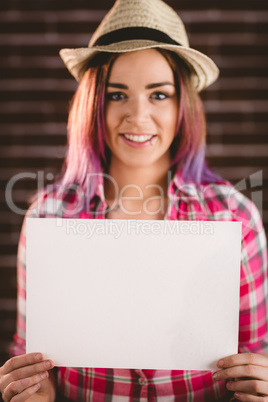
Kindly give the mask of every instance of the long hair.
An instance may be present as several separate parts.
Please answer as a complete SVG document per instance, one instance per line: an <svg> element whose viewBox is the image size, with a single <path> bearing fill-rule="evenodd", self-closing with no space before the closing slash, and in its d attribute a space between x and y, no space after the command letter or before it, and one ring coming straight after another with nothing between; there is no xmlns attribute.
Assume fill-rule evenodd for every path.
<svg viewBox="0 0 268 402"><path fill-rule="evenodd" d="M110 159L110 151L106 144L105 137L105 97L106 85L113 63L120 54L99 53L90 63L74 96L71 105L68 123L68 150L64 165L63 174L59 184L65 188L74 184L85 190L88 185L87 178L91 176L90 191L91 196L95 193L97 181L93 178L103 172L108 170ZM179 101L178 120L176 135L170 148L171 162L170 168L174 171L179 170L186 182L192 182L199 186L202 181L215 181L222 179L209 169L205 160L206 132L206 124L201 99L195 89L190 68L175 53L162 49L156 49L165 57L173 71Z"/></svg>
<svg viewBox="0 0 268 402"><path fill-rule="evenodd" d="M170 149L172 159L171 166L180 171L185 182L193 182L198 186L205 181L211 182L224 180L219 175L215 173L209 168L205 158L206 142L206 132L207 134L206 121L203 106L201 99L195 88L195 77L191 72L190 68L176 53L163 49L157 49L167 60L173 72L176 87L179 100L178 123L175 137Z"/></svg>

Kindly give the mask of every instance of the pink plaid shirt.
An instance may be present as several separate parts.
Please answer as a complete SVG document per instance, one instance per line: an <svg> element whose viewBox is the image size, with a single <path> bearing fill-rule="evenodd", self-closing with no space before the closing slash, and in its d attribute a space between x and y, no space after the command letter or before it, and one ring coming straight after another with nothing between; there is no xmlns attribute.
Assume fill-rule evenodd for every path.
<svg viewBox="0 0 268 402"><path fill-rule="evenodd" d="M242 221L240 301L239 344L239 352L245 352L268 353L267 265L266 237L258 210L250 200L240 193L228 182L204 183L198 190L194 184L188 185L183 182L180 174L176 174L171 181L168 188L169 206L164 219L173 220L197 220ZM226 390L225 382L213 382L211 371L195 371L124 369L86 368L58 367L57 373L58 394L75 401L111 402L144 401L207 401L230 400L232 394ZM54 217L90 219L94 218L105 219L107 211L103 188L103 179L100 175L98 185L98 190L95 195L90 201L87 208L83 207L75 190L57 197L54 191L46 191L30 209L25 217ZM26 304L25 227L25 219L22 229L18 252L18 307L17 332L10 350L11 355L17 355L25 353ZM58 401L63 397L57 397Z"/></svg>

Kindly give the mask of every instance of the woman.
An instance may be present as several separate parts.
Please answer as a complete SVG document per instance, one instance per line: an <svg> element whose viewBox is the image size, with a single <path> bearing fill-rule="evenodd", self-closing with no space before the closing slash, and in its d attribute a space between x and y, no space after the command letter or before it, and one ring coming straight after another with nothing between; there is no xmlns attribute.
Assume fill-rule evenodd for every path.
<svg viewBox="0 0 268 402"><path fill-rule="evenodd" d="M64 49L61 55L72 74L81 82L73 100L69 121L69 147L63 176L54 188L46 189L29 211L28 216L112 219L171 219L243 221L240 303L239 354L222 358L218 363L219 370L215 373L210 372L124 369L61 368L53 372L53 362L44 360L42 354L25 354L25 235L23 226L19 248L18 263L18 291L19 297L18 330L12 350L13 357L0 368L0 390L5 401L54 401L58 390L57 400L64 396L76 401L140 401L184 401L189 400L204 401L229 400L233 392L239 401L264 401L268 398L267 311L267 291L264 286L267 276L265 236L259 214L253 203L241 194L235 192L230 183L222 180L209 170L204 160L205 142L205 121L198 92L217 79L218 70L210 59L189 47L183 25L176 13L160 0L118 0L94 34L87 49Z"/></svg>

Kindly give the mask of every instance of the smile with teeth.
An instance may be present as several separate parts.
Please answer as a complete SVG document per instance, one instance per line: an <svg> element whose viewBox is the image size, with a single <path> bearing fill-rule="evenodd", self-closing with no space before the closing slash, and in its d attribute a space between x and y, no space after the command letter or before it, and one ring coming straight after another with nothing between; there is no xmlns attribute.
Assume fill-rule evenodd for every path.
<svg viewBox="0 0 268 402"><path fill-rule="evenodd" d="M155 135L136 135L126 134L122 134L125 138L131 141L139 143L150 141L154 136Z"/></svg>

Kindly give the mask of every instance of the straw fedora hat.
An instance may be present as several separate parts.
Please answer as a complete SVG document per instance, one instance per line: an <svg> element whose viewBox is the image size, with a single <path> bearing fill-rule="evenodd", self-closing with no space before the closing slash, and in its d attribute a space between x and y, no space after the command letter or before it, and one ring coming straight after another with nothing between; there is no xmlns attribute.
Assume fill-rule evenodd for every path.
<svg viewBox="0 0 268 402"><path fill-rule="evenodd" d="M176 53L188 64L193 74L194 84L198 92L210 85L218 78L219 70L213 61L208 57L202 53L189 47L189 43L183 22L175 11L162 0L116 0L113 6L104 18L92 36L89 43L88 47L84 48L70 49L61 49L60 55L66 66L77 81L81 80L87 68L89 60L95 55L100 52L120 53L151 48L162 48L167 49Z"/></svg>

